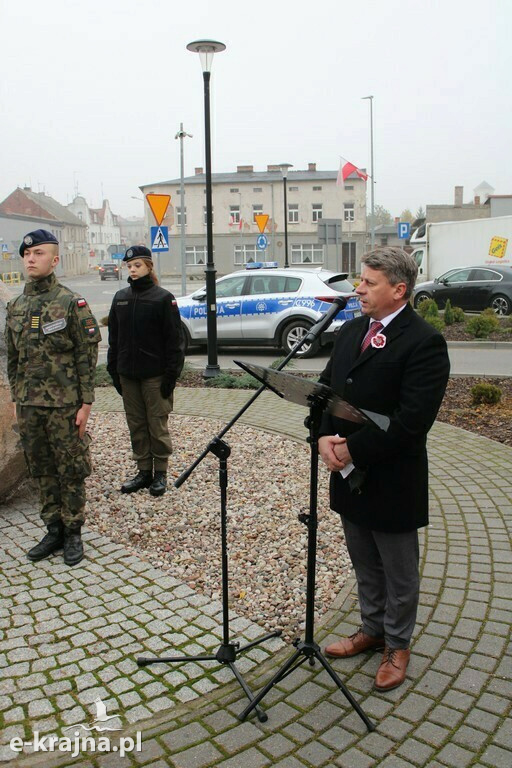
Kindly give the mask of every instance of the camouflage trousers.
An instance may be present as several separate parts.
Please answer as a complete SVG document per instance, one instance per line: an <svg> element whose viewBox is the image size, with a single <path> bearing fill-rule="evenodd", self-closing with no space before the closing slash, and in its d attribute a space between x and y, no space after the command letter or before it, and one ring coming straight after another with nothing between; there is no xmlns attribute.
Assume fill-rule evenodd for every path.
<svg viewBox="0 0 512 768"><path fill-rule="evenodd" d="M16 409L21 441L31 477L37 478L40 492L40 514L45 525L61 520L67 527L78 528L84 523L85 501L85 478L91 474L91 464L89 448L90 438L87 434L80 440L75 422L78 407L49 408L17 405Z"/></svg>

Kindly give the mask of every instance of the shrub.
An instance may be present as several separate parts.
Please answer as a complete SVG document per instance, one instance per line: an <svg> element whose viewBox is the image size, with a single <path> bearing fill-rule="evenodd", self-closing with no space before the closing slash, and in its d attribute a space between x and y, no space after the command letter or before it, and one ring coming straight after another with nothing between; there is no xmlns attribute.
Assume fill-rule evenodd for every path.
<svg viewBox="0 0 512 768"><path fill-rule="evenodd" d="M466 324L466 329L469 334L475 338L486 338L493 332L499 329L500 326L499 321L491 308L490 310L486 310L479 315L472 317Z"/></svg>
<svg viewBox="0 0 512 768"><path fill-rule="evenodd" d="M112 380L109 373L108 374L106 363L101 364L97 365L95 373L95 386L100 387L113 386Z"/></svg>
<svg viewBox="0 0 512 768"><path fill-rule="evenodd" d="M438 310L436 302L432 299L426 299L421 302L418 306L417 310L420 315L425 318L426 314L431 310L434 314L438 314Z"/></svg>
<svg viewBox="0 0 512 768"><path fill-rule="evenodd" d="M438 331L442 333L445 327L444 320L440 316L430 315L426 314L425 320Z"/></svg>
<svg viewBox="0 0 512 768"><path fill-rule="evenodd" d="M443 319L446 325L452 325L454 322L454 311L451 304L451 300L448 299L445 306Z"/></svg>
<svg viewBox="0 0 512 768"><path fill-rule="evenodd" d="M461 308L456 306L452 308L453 322L456 323L460 323L465 322L465 316L464 312Z"/></svg>
<svg viewBox="0 0 512 768"><path fill-rule="evenodd" d="M502 394L502 390L496 385L486 382L480 382L471 388L472 403L473 405L488 404L496 404L500 402Z"/></svg>
<svg viewBox="0 0 512 768"><path fill-rule="evenodd" d="M224 371L215 377L205 380L205 386L217 388L256 389L260 387L260 382L251 375L247 373L240 375L235 375L226 371Z"/></svg>

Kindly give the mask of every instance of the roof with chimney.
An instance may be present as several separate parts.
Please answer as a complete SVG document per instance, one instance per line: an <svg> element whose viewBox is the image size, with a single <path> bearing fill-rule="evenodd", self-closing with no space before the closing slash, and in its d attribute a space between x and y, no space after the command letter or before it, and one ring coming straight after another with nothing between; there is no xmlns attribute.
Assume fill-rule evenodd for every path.
<svg viewBox="0 0 512 768"><path fill-rule="evenodd" d="M66 225L85 227L88 226L65 207L48 195L44 193L35 193L29 187L21 188L19 187L0 203L0 212L6 214L22 216L27 218L44 219L51 221L59 222Z"/></svg>
<svg viewBox="0 0 512 768"><path fill-rule="evenodd" d="M238 166L236 172L212 173L212 184L256 183L282 181L281 167L277 165L268 165L266 171L254 171L254 166ZM289 183L304 181L336 181L339 171L322 171L316 170L316 163L310 163L307 170L288 171L287 178ZM206 184L206 175L201 168L197 168L193 176L184 177L184 184ZM152 188L160 186L178 185L182 182L180 178L140 185L139 189ZM358 181L362 181L354 171L347 179ZM366 172L364 168L359 169Z"/></svg>

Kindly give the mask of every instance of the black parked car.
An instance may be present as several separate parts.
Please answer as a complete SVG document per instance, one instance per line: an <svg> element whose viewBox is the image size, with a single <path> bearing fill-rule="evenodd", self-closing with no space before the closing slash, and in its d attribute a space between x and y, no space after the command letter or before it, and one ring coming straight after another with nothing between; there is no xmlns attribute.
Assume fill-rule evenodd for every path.
<svg viewBox="0 0 512 768"><path fill-rule="evenodd" d="M485 266L459 268L450 270L434 280L416 285L413 294L413 302L416 309L422 301L433 298L440 309L444 307L449 298L452 306L456 306L468 311L482 311L488 307L492 308L497 315L509 315L512 311L512 267L493 267Z"/></svg>
<svg viewBox="0 0 512 768"><path fill-rule="evenodd" d="M99 275L101 280L103 281L110 278L118 279L119 273L119 268L117 264L113 263L102 263L99 268Z"/></svg>

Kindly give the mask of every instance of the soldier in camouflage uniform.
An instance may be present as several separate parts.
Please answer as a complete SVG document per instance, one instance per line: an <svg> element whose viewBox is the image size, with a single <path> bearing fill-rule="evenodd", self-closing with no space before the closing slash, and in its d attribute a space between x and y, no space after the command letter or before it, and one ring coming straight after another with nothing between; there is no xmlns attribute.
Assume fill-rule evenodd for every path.
<svg viewBox="0 0 512 768"><path fill-rule="evenodd" d="M64 547L64 563L74 565L84 557L80 531L84 521L85 493L85 479L91 472L89 441L86 426L94 396L94 378L100 332L97 324L85 300L58 282L53 272L59 260L58 242L53 234L44 230L37 230L25 236L20 251L27 277L24 293L8 303L5 335L8 354L8 375L17 416L22 444L31 476L38 478L40 493L41 517L49 532L28 553L29 560L36 561L44 558Z"/></svg>

